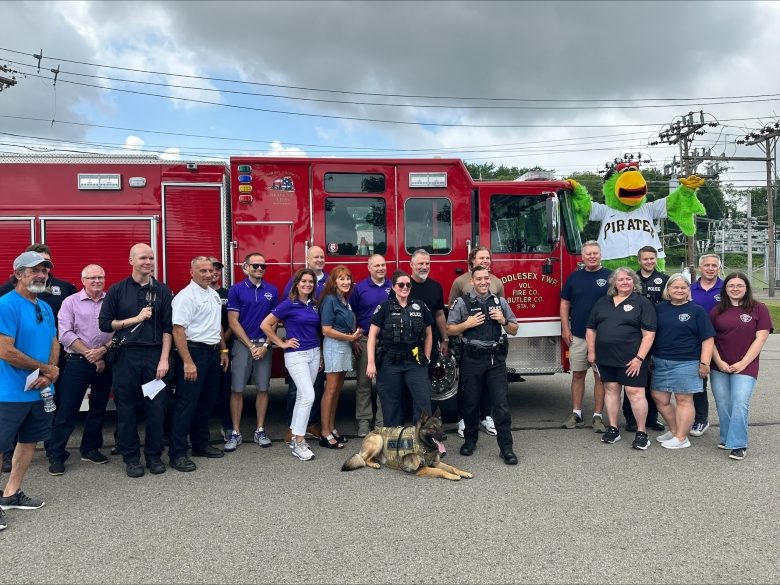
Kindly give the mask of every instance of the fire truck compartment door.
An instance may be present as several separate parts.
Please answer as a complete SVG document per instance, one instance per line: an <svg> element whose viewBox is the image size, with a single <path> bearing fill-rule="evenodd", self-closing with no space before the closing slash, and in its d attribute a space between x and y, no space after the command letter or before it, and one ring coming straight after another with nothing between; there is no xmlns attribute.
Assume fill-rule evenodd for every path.
<svg viewBox="0 0 780 585"><path fill-rule="evenodd" d="M106 289L112 284L130 275L129 255L130 249L134 244L141 242L150 244L155 253L157 263L157 218L149 216L112 216L110 217L41 217L41 238L52 250L52 257L54 264L53 272L59 278L73 283L80 289L82 268L88 264L98 264L106 271Z"/></svg>
<svg viewBox="0 0 780 585"><path fill-rule="evenodd" d="M266 278L278 287L280 294L292 274L292 255L293 251L292 236L292 230L293 226L291 222L236 221L234 237L238 242L234 262L234 283L242 281L246 277L242 270L242 265L246 255L254 252L258 252L264 255L268 266L266 270Z"/></svg>
<svg viewBox="0 0 780 585"><path fill-rule="evenodd" d="M0 217L0 229L2 232L2 238L0 238L0 271L4 271L5 275L12 273L13 260L31 244L35 241L34 222L34 217Z"/></svg>

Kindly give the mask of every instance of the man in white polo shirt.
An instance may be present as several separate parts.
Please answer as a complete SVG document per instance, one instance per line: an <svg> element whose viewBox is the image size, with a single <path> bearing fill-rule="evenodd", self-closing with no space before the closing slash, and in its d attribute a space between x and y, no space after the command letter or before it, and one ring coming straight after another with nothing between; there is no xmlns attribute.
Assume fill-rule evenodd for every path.
<svg viewBox="0 0 780 585"><path fill-rule="evenodd" d="M174 400L169 452L170 466L178 471L187 472L196 470L196 464L187 457L187 437L192 442L192 455L212 458L224 457L224 452L210 445L209 419L219 388L220 368L226 371L229 361L221 326L221 300L217 292L210 287L214 269L211 259L205 256L198 256L191 261L192 282L174 297L172 304L173 337L177 354L176 385Z"/></svg>

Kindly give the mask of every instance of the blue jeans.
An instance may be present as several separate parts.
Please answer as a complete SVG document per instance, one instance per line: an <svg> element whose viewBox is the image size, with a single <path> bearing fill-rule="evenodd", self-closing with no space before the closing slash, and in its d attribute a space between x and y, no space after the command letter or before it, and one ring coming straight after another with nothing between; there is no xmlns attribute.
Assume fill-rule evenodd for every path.
<svg viewBox="0 0 780 585"><path fill-rule="evenodd" d="M715 400L720 423L720 441L729 449L748 448L748 432L749 404L755 385L756 379L751 376L740 374L726 374L712 369L710 376L712 392Z"/></svg>

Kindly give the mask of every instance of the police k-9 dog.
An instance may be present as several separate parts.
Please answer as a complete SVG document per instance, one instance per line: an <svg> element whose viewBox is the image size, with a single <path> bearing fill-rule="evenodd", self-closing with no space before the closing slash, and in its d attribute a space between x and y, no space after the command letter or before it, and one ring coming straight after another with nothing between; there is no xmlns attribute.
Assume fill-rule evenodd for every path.
<svg viewBox="0 0 780 585"><path fill-rule="evenodd" d="M444 437L440 412L438 408L432 417L424 412L417 424L409 427L383 427L369 433L362 442L361 450L343 464L341 471L350 471L367 466L378 470L382 464L422 477L437 477L455 481L464 478L472 478L473 474L443 463L439 460L447 452L443 443Z"/></svg>

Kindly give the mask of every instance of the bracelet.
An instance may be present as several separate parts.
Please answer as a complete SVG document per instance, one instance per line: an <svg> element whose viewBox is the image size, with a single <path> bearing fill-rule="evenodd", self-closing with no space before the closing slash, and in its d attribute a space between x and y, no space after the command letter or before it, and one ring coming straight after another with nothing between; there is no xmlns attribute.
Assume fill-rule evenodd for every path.
<svg viewBox="0 0 780 585"><path fill-rule="evenodd" d="M638 355L636 355L635 358L639 360L641 362L645 361L644 360L644 358L643 358Z"/></svg>
<svg viewBox="0 0 780 585"><path fill-rule="evenodd" d="M710 365L704 362L700 362L701 365L708 367L710 367Z"/></svg>
<svg viewBox="0 0 780 585"><path fill-rule="evenodd" d="M229 353L229 349L220 349L220 353Z"/></svg>

